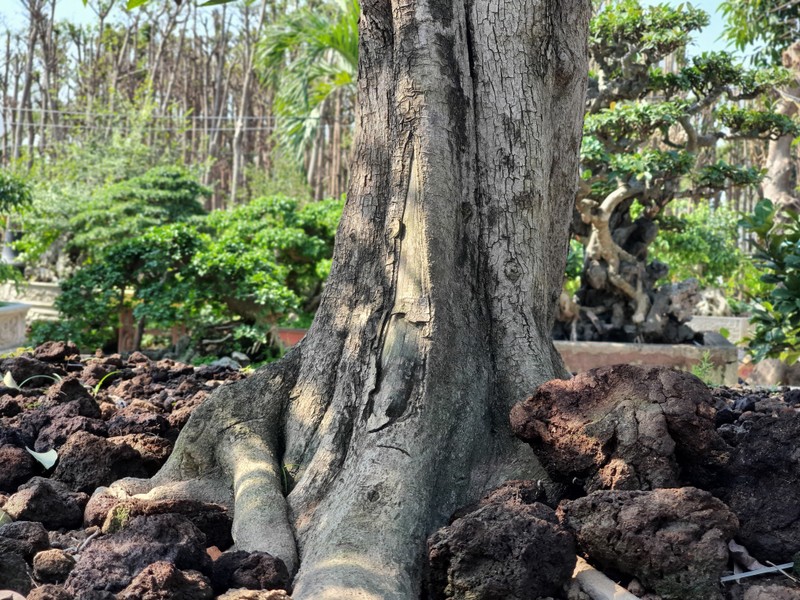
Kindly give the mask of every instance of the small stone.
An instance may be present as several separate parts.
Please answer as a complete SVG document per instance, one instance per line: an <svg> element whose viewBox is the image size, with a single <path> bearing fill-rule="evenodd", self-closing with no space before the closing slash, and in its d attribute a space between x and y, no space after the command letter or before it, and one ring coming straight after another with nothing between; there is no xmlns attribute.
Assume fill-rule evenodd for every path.
<svg viewBox="0 0 800 600"><path fill-rule="evenodd" d="M288 590L291 580L286 566L282 560L265 552L254 552L236 551L224 553L213 563L212 582L214 590L218 593L231 588L244 588L258 590L264 589L268 590L279 589Z"/></svg>
<svg viewBox="0 0 800 600"><path fill-rule="evenodd" d="M182 570L196 570L207 573L211 572L211 561L205 551L207 545L205 536L185 517L173 513L134 517L123 530L97 538L82 551L76 565L66 583L67 589L79 596L99 591L118 592L130 585L134 578L149 565L163 560Z"/></svg>
<svg viewBox="0 0 800 600"><path fill-rule="evenodd" d="M89 498L87 494L71 491L67 486L60 482L40 477L35 477L19 488L18 492L12 495L5 504L4 509L10 516L16 520L41 522L46 529L67 529L80 527L83 519L83 510Z"/></svg>
<svg viewBox="0 0 800 600"><path fill-rule="evenodd" d="M209 600L214 597L210 583L207 578L197 571L182 571L176 568L172 563L161 561L152 564L144 568L127 587L117 594L116 600Z"/></svg>
<svg viewBox="0 0 800 600"><path fill-rule="evenodd" d="M235 351L231 353L230 357L239 364L243 367L248 366L251 362L250 358L245 354L241 352Z"/></svg>
<svg viewBox="0 0 800 600"><path fill-rule="evenodd" d="M226 368L232 370L240 370L241 366L238 362L229 357L223 357L216 360L209 364L213 367L217 367Z"/></svg>
<svg viewBox="0 0 800 600"><path fill-rule="evenodd" d="M217 600L291 600L290 596L283 590L273 590L269 591L263 590L237 589L232 589L221 595L217 596Z"/></svg>
<svg viewBox="0 0 800 600"><path fill-rule="evenodd" d="M35 348L33 353L34 358L46 362L65 362L69 359L73 359L77 360L80 356L80 352L78 348L73 342L53 341L49 341Z"/></svg>
<svg viewBox="0 0 800 600"><path fill-rule="evenodd" d="M27 561L31 560L36 553L49 548L49 541L46 529L40 523L24 521L17 521L0 526L0 554L16 554L23 557Z"/></svg>
<svg viewBox="0 0 800 600"><path fill-rule="evenodd" d="M38 581L49 583L59 583L65 581L69 574L75 566L76 561L71 555L60 549L50 549L38 553L34 556L33 563L34 574Z"/></svg>
<svg viewBox="0 0 800 600"><path fill-rule="evenodd" d="M32 456L25 450L16 446L6 445L0 445L0 477L0 491L9 492L13 492L17 490L19 486L29 480L38 470L38 464Z"/></svg>
<svg viewBox="0 0 800 600"><path fill-rule="evenodd" d="M27 596L27 600L74 600L74 596L61 586L60 585L46 584L33 589Z"/></svg>
<svg viewBox="0 0 800 600"><path fill-rule="evenodd" d="M28 569L26 561L19 554L7 553L0 553L0 588L16 592L25 595L29 592L32 586L28 573Z"/></svg>

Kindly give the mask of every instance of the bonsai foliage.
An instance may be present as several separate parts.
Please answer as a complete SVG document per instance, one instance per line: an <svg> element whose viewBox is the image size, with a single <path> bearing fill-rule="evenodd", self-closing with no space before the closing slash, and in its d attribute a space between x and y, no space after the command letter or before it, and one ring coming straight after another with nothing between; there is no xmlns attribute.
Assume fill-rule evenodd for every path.
<svg viewBox="0 0 800 600"><path fill-rule="evenodd" d="M781 56L783 51L798 39L800 28L800 3L795 0L724 0L720 5L723 14L726 18L727 24L724 35L738 50L751 49L753 61L759 64L781 64Z"/></svg>
<svg viewBox="0 0 800 600"><path fill-rule="evenodd" d="M7 234L11 227L12 215L29 208L32 202L32 197L30 187L27 182L2 168L0 172L0 219L2 219L3 243L8 243ZM20 276L19 270L5 262L0 262L0 281L11 280L18 280Z"/></svg>
<svg viewBox="0 0 800 600"><path fill-rule="evenodd" d="M656 283L668 274L668 266L649 259L649 249L659 230L658 221L668 204L679 197L701 202L732 185L741 186L757 185L761 172L715 158L718 145L740 139L770 140L800 130L791 119L765 109L745 108L742 103L762 96L786 76L782 70L747 70L734 63L727 53L705 53L685 61L682 67L670 72L660 66L667 57L680 57L692 34L708 23L706 13L685 4L677 8L660 5L644 8L635 0L623 0L606 6L593 20L589 45L595 70L591 72L582 150L582 187L577 200L578 217L573 228L586 245L583 278L574 300L562 297L560 322L556 327L556 336L590 340L680 342L694 335L682 322L689 318L696 296L696 283L666 284L657 289Z"/></svg>
<svg viewBox="0 0 800 600"><path fill-rule="evenodd" d="M233 337L264 339L269 327L281 319L315 309L329 268L335 229L343 204L337 201L326 201L301 208L296 201L281 197L259 199L230 211L217 211L206 216L152 227L139 234L107 247L99 256L64 282L57 306L65 318L58 324L39 324L34 333L36 340L65 336L88 348L113 344L120 310L130 308L139 327L166 329L177 324L185 325L199 338L213 329L224 329Z"/></svg>
<svg viewBox="0 0 800 600"><path fill-rule="evenodd" d="M791 364L800 359L800 292L800 216L794 211L776 206L769 200L763 200L756 207L752 215L745 215L741 224L756 237L754 259L762 272L761 281L772 286L767 299L755 304L752 309L751 321L755 326L755 331L749 343L749 349L756 361L766 358L779 358Z"/></svg>

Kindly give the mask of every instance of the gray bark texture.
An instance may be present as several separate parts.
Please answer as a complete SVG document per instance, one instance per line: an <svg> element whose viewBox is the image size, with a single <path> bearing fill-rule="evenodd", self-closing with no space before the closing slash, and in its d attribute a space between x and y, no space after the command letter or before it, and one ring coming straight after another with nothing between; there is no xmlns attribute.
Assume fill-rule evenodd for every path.
<svg viewBox="0 0 800 600"><path fill-rule="evenodd" d="M589 0L476 1L454 0L364 0L360 25L359 101L348 199L338 233L332 270L316 318L306 338L283 359L239 384L223 387L193 414L167 464L153 480L120 482L119 488L153 497L188 495L233 506L236 547L275 553L296 571L293 599L419 599L426 538L456 510L509 478L545 478L531 450L513 438L508 421L509 408L545 381L567 373L549 338L565 266L569 223L577 187L578 159L586 83Z"/></svg>
<svg viewBox="0 0 800 600"><path fill-rule="evenodd" d="M793 136L787 135L776 140L770 141L765 167L766 175L762 183L762 193L765 198L772 200L775 205L795 210L800 210L800 200L796 192L798 179L796 162L793 156L792 148ZM776 112L787 117L796 117L800 100L800 42L796 42L785 51L782 56L783 65L795 75L795 84L783 90L779 90L780 98Z"/></svg>

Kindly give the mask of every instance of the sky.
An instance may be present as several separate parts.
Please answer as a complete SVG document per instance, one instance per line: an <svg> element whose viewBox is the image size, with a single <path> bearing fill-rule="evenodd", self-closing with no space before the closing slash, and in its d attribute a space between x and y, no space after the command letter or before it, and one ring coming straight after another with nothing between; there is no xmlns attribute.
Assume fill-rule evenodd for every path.
<svg viewBox="0 0 800 600"><path fill-rule="evenodd" d="M710 23L689 49L689 54L697 54L703 51L725 49L725 43L719 39L722 32L723 23L721 15L716 14L716 10L719 4L719 0L692 0L690 3L697 7L701 8L710 14ZM56 13L57 19L65 19L77 23L93 23L97 18L90 9L83 6L82 0L56 0ZM0 21L15 28L22 28L25 23L24 11L19 0L0 0ZM665 0L640 0L646 5L658 3ZM669 4L676 5L686 0L667 0ZM119 0L120 5L125 0Z"/></svg>

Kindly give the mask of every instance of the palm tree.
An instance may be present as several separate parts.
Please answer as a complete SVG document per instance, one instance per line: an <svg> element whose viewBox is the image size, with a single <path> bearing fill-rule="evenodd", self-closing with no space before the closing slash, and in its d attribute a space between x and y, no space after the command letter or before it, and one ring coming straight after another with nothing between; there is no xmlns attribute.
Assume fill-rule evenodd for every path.
<svg viewBox="0 0 800 600"><path fill-rule="evenodd" d="M292 12L265 31L258 48L258 66L265 81L275 92L274 107L276 118L276 142L285 148L289 148L306 169L310 183L321 182L320 164L324 145L332 145L328 192L337 196L344 188L341 180L342 126L345 115L354 104L358 53L358 20L360 12L358 0L340 0L336 3L315 9L307 7Z"/></svg>

